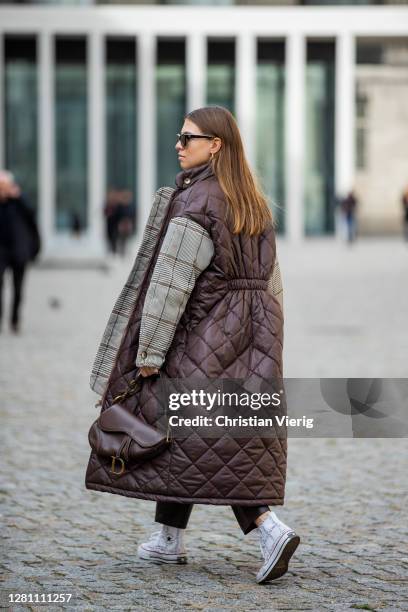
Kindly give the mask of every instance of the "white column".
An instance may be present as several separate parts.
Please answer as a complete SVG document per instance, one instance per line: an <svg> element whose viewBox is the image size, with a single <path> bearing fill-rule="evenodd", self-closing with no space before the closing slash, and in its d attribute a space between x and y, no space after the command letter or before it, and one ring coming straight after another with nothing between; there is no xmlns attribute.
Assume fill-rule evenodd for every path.
<svg viewBox="0 0 408 612"><path fill-rule="evenodd" d="M156 184L156 99L155 76L156 54L156 39L152 33L139 34L138 43L138 114L137 118L138 124L138 162L137 166L138 186L138 197L137 201L138 213L137 240L141 238L150 210Z"/></svg>
<svg viewBox="0 0 408 612"><path fill-rule="evenodd" d="M0 169L4 169L5 165L5 146L6 142L5 127L4 115L5 101L4 86L5 80L5 59L4 48L5 42L3 33L0 30Z"/></svg>
<svg viewBox="0 0 408 612"><path fill-rule="evenodd" d="M286 202L286 233L290 241L299 241L303 239L304 233L304 204L305 140L305 95L306 83L305 76L306 54L306 39L302 33L292 33L286 40L286 59L285 124L285 180Z"/></svg>
<svg viewBox="0 0 408 612"><path fill-rule="evenodd" d="M355 37L349 32L343 32L336 39L335 91L335 186L336 196L344 196L348 190L352 188L355 174L355 64L356 60L355 47ZM341 212L337 208L335 219L335 229L337 238L341 238Z"/></svg>
<svg viewBox="0 0 408 612"><path fill-rule="evenodd" d="M98 32L91 32L88 39L87 85L88 97L88 187L89 191L88 202L88 222L89 248L91 253L96 256L102 256L106 251L104 232L103 206L105 199L105 95L104 70L104 36Z"/></svg>
<svg viewBox="0 0 408 612"><path fill-rule="evenodd" d="M257 42L256 38L252 33L244 31L238 34L237 40L236 73L235 106L237 121L240 129L244 144L246 155L250 164L254 169L256 161L256 123L255 119L256 111L256 77L257 55Z"/></svg>
<svg viewBox="0 0 408 612"><path fill-rule="evenodd" d="M42 242L41 257L45 257L52 252L52 245L55 233L55 206L56 202L55 191L55 154L54 137L55 125L54 102L54 75L55 53L54 37L49 31L42 31L38 38L38 76L39 80L38 95L39 112L38 117L38 132L39 194L39 226Z"/></svg>
<svg viewBox="0 0 408 612"><path fill-rule="evenodd" d="M187 37L186 51L187 91L187 112L201 107L206 104L206 88L207 66L207 41L205 36L200 32L192 32Z"/></svg>

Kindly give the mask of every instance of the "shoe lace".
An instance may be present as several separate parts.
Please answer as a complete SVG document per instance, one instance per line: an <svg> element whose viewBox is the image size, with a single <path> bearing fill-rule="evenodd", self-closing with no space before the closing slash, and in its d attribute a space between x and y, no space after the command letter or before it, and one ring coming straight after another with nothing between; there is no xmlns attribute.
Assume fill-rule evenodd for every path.
<svg viewBox="0 0 408 612"><path fill-rule="evenodd" d="M166 529L166 528L165 524L161 530L154 531L151 535L149 539L149 543L154 542L152 543L158 544L161 540L162 544L168 544L171 540L172 542L173 538L170 534Z"/></svg>
<svg viewBox="0 0 408 612"><path fill-rule="evenodd" d="M148 542L156 542L161 534L161 530L157 530L159 531L154 531L150 536Z"/></svg>
<svg viewBox="0 0 408 612"><path fill-rule="evenodd" d="M274 541L283 533L284 529L280 524L274 521L273 526L264 526L264 528L260 530L260 549L265 559L268 555L268 550L271 546Z"/></svg>

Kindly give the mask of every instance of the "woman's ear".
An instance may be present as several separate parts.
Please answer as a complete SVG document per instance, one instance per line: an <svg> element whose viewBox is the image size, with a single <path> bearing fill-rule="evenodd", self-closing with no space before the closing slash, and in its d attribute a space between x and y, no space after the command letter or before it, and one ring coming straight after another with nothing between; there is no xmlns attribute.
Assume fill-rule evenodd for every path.
<svg viewBox="0 0 408 612"><path fill-rule="evenodd" d="M222 141L219 137L215 137L214 139L214 143L212 145L210 149L210 152L214 154L218 152L220 149L222 145Z"/></svg>

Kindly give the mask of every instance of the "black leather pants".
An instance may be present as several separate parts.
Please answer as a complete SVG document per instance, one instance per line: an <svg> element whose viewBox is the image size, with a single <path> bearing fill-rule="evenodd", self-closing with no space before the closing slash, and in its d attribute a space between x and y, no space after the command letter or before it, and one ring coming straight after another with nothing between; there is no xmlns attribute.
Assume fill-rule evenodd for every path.
<svg viewBox="0 0 408 612"><path fill-rule="evenodd" d="M185 503L161 502L156 503L155 521L166 525L178 528L185 529L187 525L193 507L193 503L183 504ZM265 512L271 509L267 506L246 506L232 505L231 507L241 529L245 535L257 527L255 523L255 519Z"/></svg>

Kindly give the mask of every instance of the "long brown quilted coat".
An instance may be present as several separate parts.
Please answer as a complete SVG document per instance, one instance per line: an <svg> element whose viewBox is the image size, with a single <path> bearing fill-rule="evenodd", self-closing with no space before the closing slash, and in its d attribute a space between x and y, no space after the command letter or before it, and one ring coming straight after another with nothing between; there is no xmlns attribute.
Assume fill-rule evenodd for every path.
<svg viewBox="0 0 408 612"><path fill-rule="evenodd" d="M282 378L283 315L277 300L266 288L273 269L276 252L274 228L270 226L259 236L232 235L226 215L226 202L216 177L209 165L180 172L176 178L176 190L170 203L163 233L158 241L137 302L124 334L103 400L102 410L112 403L114 397L126 388L126 381L134 377L138 369L135 362L143 303L150 279L169 220L173 217L188 217L204 226L209 233L215 248L213 260L198 278L179 323L162 368L163 375L174 379L192 376L215 378L247 378L255 375L263 379ZM233 438L229 436L207 439L195 433L183 439L173 439L170 447L155 458L136 464L120 476L109 472L111 460L103 460L92 452L86 475L86 488L149 500L254 506L263 504L282 505L284 501L288 439L275 437ZM138 394L127 399L129 409L137 402L142 408L143 417L151 424L155 424L159 378L154 376L145 378Z"/></svg>

